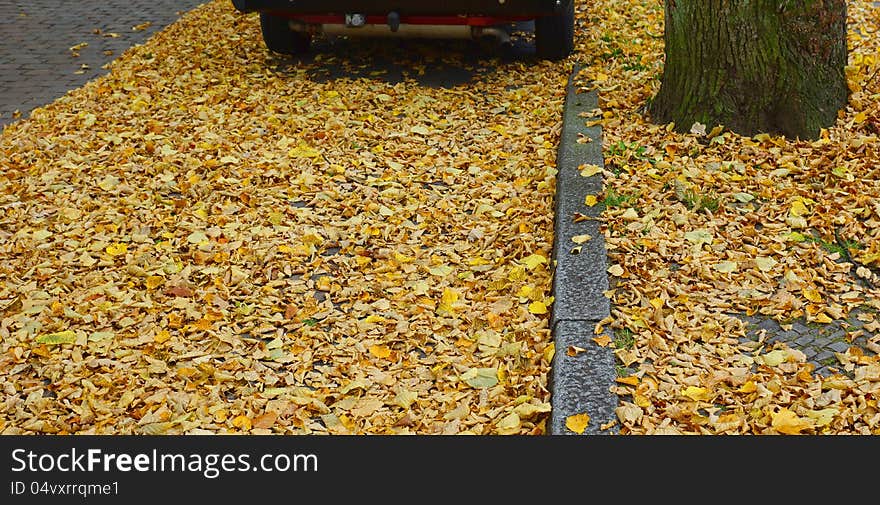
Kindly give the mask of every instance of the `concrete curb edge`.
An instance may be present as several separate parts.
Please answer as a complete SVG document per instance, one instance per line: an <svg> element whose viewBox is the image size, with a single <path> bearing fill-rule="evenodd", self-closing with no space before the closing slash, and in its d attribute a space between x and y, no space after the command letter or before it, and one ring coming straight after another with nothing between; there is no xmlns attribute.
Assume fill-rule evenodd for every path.
<svg viewBox="0 0 880 505"><path fill-rule="evenodd" d="M600 126L586 126L587 119L598 106L597 91L578 92L573 82L581 67L575 65L569 78L563 113L563 123L557 159L553 253L551 261L553 273L551 328L555 347L550 376L551 412L547 433L551 435L578 434L566 427L566 418L578 414L588 414L589 421L582 435L609 433L601 428L616 420L617 396L610 391L616 379L615 358L611 348L601 346L592 339L608 332L595 333L596 324L610 314L610 303L604 294L608 289L607 256L600 218L603 210L601 203L591 206L585 204L585 196L591 194L600 195L603 185L601 172L587 177L580 175L581 167L589 163L604 169ZM585 234L591 238L579 246L571 238ZM586 217L575 222L576 212Z"/></svg>

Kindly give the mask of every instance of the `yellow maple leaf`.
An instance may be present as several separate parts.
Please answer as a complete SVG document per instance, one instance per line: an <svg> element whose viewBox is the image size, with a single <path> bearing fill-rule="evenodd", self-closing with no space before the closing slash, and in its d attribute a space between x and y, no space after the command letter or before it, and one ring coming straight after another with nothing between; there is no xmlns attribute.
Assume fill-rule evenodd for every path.
<svg viewBox="0 0 880 505"><path fill-rule="evenodd" d="M513 281L519 281L525 279L526 276L524 268L520 266L516 266L511 269L508 275L508 280Z"/></svg>
<svg viewBox="0 0 880 505"><path fill-rule="evenodd" d="M812 288L802 289L803 296L808 300L815 303L822 303L822 296L818 290Z"/></svg>
<svg viewBox="0 0 880 505"><path fill-rule="evenodd" d="M331 278L328 276L323 276L318 278L315 282L315 288L320 291L328 292L331 290L332 284Z"/></svg>
<svg viewBox="0 0 880 505"><path fill-rule="evenodd" d="M711 400L712 396L710 392L705 388L693 386L689 386L681 393L685 396L695 401L707 401Z"/></svg>
<svg viewBox="0 0 880 505"><path fill-rule="evenodd" d="M54 345L72 343L76 341L76 335L74 331L70 330L66 330L64 331L36 336L35 341L41 344Z"/></svg>
<svg viewBox="0 0 880 505"><path fill-rule="evenodd" d="M796 198L792 203L789 212L791 216L798 217L810 214L811 212L807 206L808 200L801 198Z"/></svg>
<svg viewBox="0 0 880 505"><path fill-rule="evenodd" d="M393 257L395 261L402 264L411 263L416 259L412 257L395 251L393 254Z"/></svg>
<svg viewBox="0 0 880 505"><path fill-rule="evenodd" d="M555 354L555 345L552 341L544 350L543 354L545 359L548 363L552 361Z"/></svg>
<svg viewBox="0 0 880 505"><path fill-rule="evenodd" d="M156 288L164 283L164 279L162 276L155 275L149 276L145 279L145 284L147 288L151 290Z"/></svg>
<svg viewBox="0 0 880 505"><path fill-rule="evenodd" d="M582 164L578 167L580 175L584 177L590 177L598 173L602 170L598 165L593 164L585 163L587 164Z"/></svg>
<svg viewBox="0 0 880 505"><path fill-rule="evenodd" d="M541 264L547 263L547 259L545 256L538 254L532 254L522 259L520 262L524 265L530 270L534 269Z"/></svg>
<svg viewBox="0 0 880 505"><path fill-rule="evenodd" d="M236 417L232 420L233 426L245 431L249 431L252 427L252 421L248 416L244 415L240 415Z"/></svg>
<svg viewBox="0 0 880 505"><path fill-rule="evenodd" d="M449 288L445 288L441 296L441 300L438 308L438 312L443 313L448 313L453 311L453 304L459 299L459 295L456 291Z"/></svg>
<svg viewBox="0 0 880 505"><path fill-rule="evenodd" d="M860 256L859 260L864 264L876 263L880 264L880 253L876 253L868 254L870 253L865 253Z"/></svg>
<svg viewBox="0 0 880 505"><path fill-rule="evenodd" d="M534 291L534 287L530 285L524 285L520 287L515 296L523 298L528 298L532 293Z"/></svg>
<svg viewBox="0 0 880 505"><path fill-rule="evenodd" d="M546 304L540 301L535 301L530 304L528 308L529 312L533 314L544 314L548 312Z"/></svg>
<svg viewBox="0 0 880 505"><path fill-rule="evenodd" d="M378 358L383 358L381 359L388 358L391 354L391 350L388 346L382 345L373 345L369 347L369 352L373 355Z"/></svg>
<svg viewBox="0 0 880 505"><path fill-rule="evenodd" d="M646 408L650 406L652 402L648 398L641 394L635 393L633 397L635 404L642 408Z"/></svg>
<svg viewBox="0 0 880 505"><path fill-rule="evenodd" d="M757 389L757 387L754 381L748 381L742 385L738 390L738 392L747 393L755 392Z"/></svg>
<svg viewBox="0 0 880 505"><path fill-rule="evenodd" d="M310 146L306 144L300 144L292 149L288 151L288 156L292 158L315 158L320 157L321 153L317 150Z"/></svg>
<svg viewBox="0 0 880 505"><path fill-rule="evenodd" d="M115 256L124 255L127 251L127 244L123 243L116 243L110 245L105 248L106 253L111 256Z"/></svg>
<svg viewBox="0 0 880 505"><path fill-rule="evenodd" d="M798 435L802 431L813 427L814 423L809 420L801 418L791 411L785 408L781 408L778 412L771 414L771 426L782 434Z"/></svg>
<svg viewBox="0 0 880 505"><path fill-rule="evenodd" d="M756 358L756 361L762 361L765 365L773 367L773 366L777 366L787 360L788 356L786 352L782 350L774 350Z"/></svg>
<svg viewBox="0 0 880 505"><path fill-rule="evenodd" d="M714 265L714 269L722 273L731 273L737 270L738 266L737 262L729 261L724 261L718 263Z"/></svg>
<svg viewBox="0 0 880 505"><path fill-rule="evenodd" d="M835 408L827 408L816 411L808 411L805 413L809 418L813 419L816 426L821 427L826 426L832 422L835 416L839 415L839 410Z"/></svg>
<svg viewBox="0 0 880 505"><path fill-rule="evenodd" d="M566 417L565 426L570 430L578 434L582 434L585 430L590 422L590 416L586 413L581 413Z"/></svg>
<svg viewBox="0 0 880 505"><path fill-rule="evenodd" d="M167 341L171 338L171 335L169 331L165 330L160 330L154 337L154 341L157 343L163 343Z"/></svg>
<svg viewBox="0 0 880 505"><path fill-rule="evenodd" d="M611 343L612 339L607 335L603 335L601 336L592 338L593 341L598 345L602 347L606 347Z"/></svg>

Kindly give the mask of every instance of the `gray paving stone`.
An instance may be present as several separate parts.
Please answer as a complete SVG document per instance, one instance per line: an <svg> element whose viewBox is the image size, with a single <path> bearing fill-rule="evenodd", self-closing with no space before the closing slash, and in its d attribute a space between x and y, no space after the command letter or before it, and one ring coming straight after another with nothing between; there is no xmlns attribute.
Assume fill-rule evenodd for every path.
<svg viewBox="0 0 880 505"><path fill-rule="evenodd" d="M568 416L585 413L589 415L590 421L583 435L612 434L607 431L602 431L601 427L617 419L615 410L619 404L618 397L608 390L614 385L616 377L614 354L608 349L597 345L592 339L596 336L592 330L598 321L561 321L555 326L554 337L556 349L550 376L552 409L548 434L553 435L578 435L565 426L565 421ZM571 346L585 350L570 357L566 350Z"/></svg>
<svg viewBox="0 0 880 505"><path fill-rule="evenodd" d="M22 118L27 117L34 108L50 103L66 93L105 73L102 67L120 55L124 49L144 42L153 34L178 19L179 15L205 2L194 0L118 0L63 2L51 0L33 0L28 2L0 2L0 128L14 121L13 112L19 110ZM79 51L79 57L73 57L70 48L83 42L90 44ZM131 28L146 22L153 23L146 29L137 32ZM82 74L73 73L85 63L91 68ZM110 38L103 35L111 32L120 34L118 38ZM102 51L115 48L114 54L107 56ZM102 34L93 33L97 28Z"/></svg>
<svg viewBox="0 0 880 505"><path fill-rule="evenodd" d="M817 354L814 359L821 364L824 365L824 361L835 358L834 352L827 350L823 350Z"/></svg>
<svg viewBox="0 0 880 505"><path fill-rule="evenodd" d="M815 336L813 335L803 335L793 341L797 344L802 346L806 346L813 342L815 340Z"/></svg>
<svg viewBox="0 0 880 505"><path fill-rule="evenodd" d="M798 333L803 334L808 333L812 333L809 327L799 322L794 322L792 325L792 330Z"/></svg>
<svg viewBox="0 0 880 505"><path fill-rule="evenodd" d="M850 344L840 341L836 341L838 342L831 343L828 347L834 351L841 353L845 352L850 348Z"/></svg>
<svg viewBox="0 0 880 505"><path fill-rule="evenodd" d="M863 329L865 323L857 318L862 310L853 310L845 320L832 322L826 325L807 324L803 319L792 322L792 331L783 331L780 326L777 331L770 330L775 321L771 325L769 317L763 323L760 317L742 315L737 316L742 320L752 325L756 328L761 327L767 331L766 337L768 342L775 343L783 343L804 353L808 362L814 365L814 373L826 376L836 373L843 373L836 368L837 362L835 353L844 353L852 346L859 346L864 354L871 355L877 355L868 345L869 340L874 338L874 333ZM741 340L744 344L755 337L756 330L750 329L747 337ZM848 333L862 329L863 334L849 341Z"/></svg>

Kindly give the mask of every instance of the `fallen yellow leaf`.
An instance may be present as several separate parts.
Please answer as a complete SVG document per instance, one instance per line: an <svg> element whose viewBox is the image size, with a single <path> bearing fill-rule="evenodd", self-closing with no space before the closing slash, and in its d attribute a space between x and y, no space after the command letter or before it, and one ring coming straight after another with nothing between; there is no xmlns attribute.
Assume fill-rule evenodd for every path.
<svg viewBox="0 0 880 505"><path fill-rule="evenodd" d="M695 401L707 401L711 400L712 396L710 392L705 388L693 386L689 386L681 393L685 396Z"/></svg>
<svg viewBox="0 0 880 505"><path fill-rule="evenodd" d="M127 251L127 244L123 243L116 243L110 245L105 248L106 253L111 256L115 256L124 255Z"/></svg>
<svg viewBox="0 0 880 505"><path fill-rule="evenodd" d="M602 170L598 165L593 164L585 163L587 164L582 164L578 167L580 175L584 177L590 177L597 174Z"/></svg>
<svg viewBox="0 0 880 505"><path fill-rule="evenodd" d="M520 262L525 265L528 269L532 270L541 264L547 263L547 259L545 256L538 254L532 254L522 259Z"/></svg>
<svg viewBox="0 0 880 505"><path fill-rule="evenodd" d="M823 299L822 296L818 290L810 288L801 290L803 295L807 300L816 303L822 303Z"/></svg>
<svg viewBox="0 0 880 505"><path fill-rule="evenodd" d="M778 412L771 414L771 426L782 434L798 435L802 431L813 427L814 425L812 421L798 417L795 413L785 408L781 408Z"/></svg>
<svg viewBox="0 0 880 505"><path fill-rule="evenodd" d="M248 416L244 415L240 415L236 417L232 420L233 426L245 431L249 431L252 427L252 421Z"/></svg>
<svg viewBox="0 0 880 505"><path fill-rule="evenodd" d="M538 301L530 303L528 308L529 312L533 314L546 314L548 311L547 307L544 302Z"/></svg>
<svg viewBox="0 0 880 505"><path fill-rule="evenodd" d="M369 347L369 352L373 355L378 358L383 358L381 359L388 358L391 354L391 350L388 346L382 345L373 345Z"/></svg>
<svg viewBox="0 0 880 505"><path fill-rule="evenodd" d="M602 347L607 347L612 341L611 337L607 335L603 335L601 336L592 338L593 341L598 345Z"/></svg>
<svg viewBox="0 0 880 505"><path fill-rule="evenodd" d="M156 288L160 286L164 283L164 279L162 276L154 275L152 276L148 276L145 280L145 284L147 288L151 290Z"/></svg>
<svg viewBox="0 0 880 505"><path fill-rule="evenodd" d="M570 430L578 434L582 434L587 427L590 421L590 416L586 413L580 413L582 414L577 414L566 417L565 426Z"/></svg>

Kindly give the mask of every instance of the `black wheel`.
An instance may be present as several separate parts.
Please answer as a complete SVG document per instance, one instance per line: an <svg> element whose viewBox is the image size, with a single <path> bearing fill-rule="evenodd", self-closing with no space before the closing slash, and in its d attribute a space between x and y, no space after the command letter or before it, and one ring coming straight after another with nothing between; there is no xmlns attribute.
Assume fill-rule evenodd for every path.
<svg viewBox="0 0 880 505"><path fill-rule="evenodd" d="M568 2L558 14L536 18L535 23L535 33L536 53L539 58L550 60L560 60L571 54L574 48L574 0L562 0Z"/></svg>
<svg viewBox="0 0 880 505"><path fill-rule="evenodd" d="M278 53L292 55L302 53L308 51L311 41L311 35L295 31L290 28L288 19L286 18L266 13L260 13L260 21L262 34L265 44L269 50Z"/></svg>

